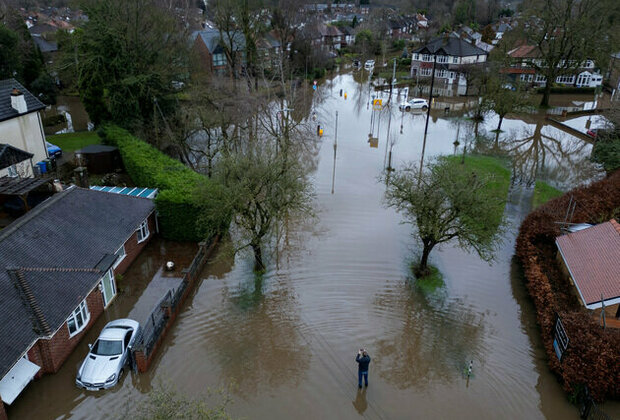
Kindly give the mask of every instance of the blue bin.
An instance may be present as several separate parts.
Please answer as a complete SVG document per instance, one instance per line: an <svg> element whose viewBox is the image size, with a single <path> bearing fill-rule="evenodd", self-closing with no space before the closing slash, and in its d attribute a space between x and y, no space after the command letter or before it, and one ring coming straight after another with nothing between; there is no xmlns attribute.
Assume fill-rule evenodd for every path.
<svg viewBox="0 0 620 420"><path fill-rule="evenodd" d="M41 161L36 164L40 169L41 174L47 173L47 166L45 161Z"/></svg>

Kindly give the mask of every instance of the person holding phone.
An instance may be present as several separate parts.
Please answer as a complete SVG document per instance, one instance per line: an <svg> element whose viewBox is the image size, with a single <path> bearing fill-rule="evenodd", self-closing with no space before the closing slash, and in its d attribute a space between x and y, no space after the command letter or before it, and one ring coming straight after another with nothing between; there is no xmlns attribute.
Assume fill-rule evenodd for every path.
<svg viewBox="0 0 620 420"><path fill-rule="evenodd" d="M368 385L368 374L369 364L371 359L366 350L362 348L358 352L356 359L357 364L358 362L358 388L362 388L362 379L364 379L366 388Z"/></svg>

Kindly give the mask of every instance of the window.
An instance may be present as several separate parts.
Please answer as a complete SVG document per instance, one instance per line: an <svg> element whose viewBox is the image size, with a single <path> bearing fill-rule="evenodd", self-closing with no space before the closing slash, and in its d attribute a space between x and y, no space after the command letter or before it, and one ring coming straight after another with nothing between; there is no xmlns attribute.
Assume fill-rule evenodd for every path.
<svg viewBox="0 0 620 420"><path fill-rule="evenodd" d="M573 84L575 79L575 76L573 75L562 75L564 76L559 76L556 78L556 82L558 83L565 84Z"/></svg>
<svg viewBox="0 0 620 420"><path fill-rule="evenodd" d="M420 59L419 56L420 56L417 52L414 57L414 60L419 60Z"/></svg>
<svg viewBox="0 0 620 420"><path fill-rule="evenodd" d="M542 75L538 74L537 73L535 80L536 83L546 83L546 77Z"/></svg>
<svg viewBox="0 0 620 420"><path fill-rule="evenodd" d="M126 255L126 251L125 250L124 245L120 245L122 246L117 250L115 254L117 257L113 266L113 268L115 268L122 262Z"/></svg>
<svg viewBox="0 0 620 420"><path fill-rule="evenodd" d="M459 61L458 57L454 56L452 59L453 64L458 64L458 59Z"/></svg>
<svg viewBox="0 0 620 420"><path fill-rule="evenodd" d="M148 224L148 220L145 220L136 231L137 233L137 239L138 243L140 243L147 239L149 235Z"/></svg>
<svg viewBox="0 0 620 420"><path fill-rule="evenodd" d="M450 72L449 78L451 79L455 79L456 75L456 73L454 72Z"/></svg>
<svg viewBox="0 0 620 420"><path fill-rule="evenodd" d="M445 70L438 70L436 73L436 77L439 78L446 78L447 76L447 71Z"/></svg>
<svg viewBox="0 0 620 420"><path fill-rule="evenodd" d="M594 68L594 62L591 60L586 60L583 67L588 68Z"/></svg>
<svg viewBox="0 0 620 420"><path fill-rule="evenodd" d="M432 56L429 54L423 54L422 57L422 61L427 62L432 62L433 60Z"/></svg>
<svg viewBox="0 0 620 420"><path fill-rule="evenodd" d="M226 59L224 54L218 53L213 56L213 66L216 67L221 66L225 66L226 64Z"/></svg>
<svg viewBox="0 0 620 420"><path fill-rule="evenodd" d="M14 178L18 176L18 174L17 170L16 165L12 165L7 168L8 170L8 177L10 177Z"/></svg>
<svg viewBox="0 0 620 420"><path fill-rule="evenodd" d="M524 81L531 82L533 78L534 77L530 74L521 74L520 79L522 81Z"/></svg>
<svg viewBox="0 0 620 420"><path fill-rule="evenodd" d="M87 306L86 299L80 303L80 304L73 312L71 316L67 320L67 324L69 332L71 337L82 331L87 324L90 318L90 314Z"/></svg>
<svg viewBox="0 0 620 420"><path fill-rule="evenodd" d="M432 69L430 68L421 68L420 71L420 75L423 76L431 76L432 72Z"/></svg>
<svg viewBox="0 0 620 420"><path fill-rule="evenodd" d="M448 61L449 57L447 56L446 56L441 55L437 56L437 62L440 63L448 63Z"/></svg>

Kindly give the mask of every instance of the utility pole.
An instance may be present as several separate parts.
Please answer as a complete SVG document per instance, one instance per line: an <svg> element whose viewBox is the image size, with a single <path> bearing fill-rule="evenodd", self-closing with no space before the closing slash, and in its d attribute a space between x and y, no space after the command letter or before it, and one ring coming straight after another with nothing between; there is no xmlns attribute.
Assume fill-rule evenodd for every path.
<svg viewBox="0 0 620 420"><path fill-rule="evenodd" d="M419 175L418 184L420 181L422 176L423 164L427 135L428 125L430 116L430 112L432 104L432 96L434 83L436 64L436 53L433 56L433 65L431 79L431 83L429 95L429 102L427 112L425 127L423 142L423 146L420 164L420 171Z"/></svg>
<svg viewBox="0 0 620 420"><path fill-rule="evenodd" d="M395 86L395 81L396 63L396 58L394 58L393 70L393 74L391 83L390 88L390 96L388 100L388 102L391 102L392 95L394 84Z"/></svg>
<svg viewBox="0 0 620 420"><path fill-rule="evenodd" d="M333 166L332 177L332 181L331 194L334 194L335 182L336 159L337 149L337 142L338 120L338 111L336 111L336 114L335 135L333 147L334 151Z"/></svg>

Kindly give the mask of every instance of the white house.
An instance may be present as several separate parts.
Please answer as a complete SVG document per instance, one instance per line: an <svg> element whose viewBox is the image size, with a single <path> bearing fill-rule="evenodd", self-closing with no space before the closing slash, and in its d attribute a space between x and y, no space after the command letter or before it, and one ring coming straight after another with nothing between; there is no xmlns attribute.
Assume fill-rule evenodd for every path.
<svg viewBox="0 0 620 420"><path fill-rule="evenodd" d="M431 77L434 63L435 63L435 79L450 84L457 82L462 86L466 86L466 79L463 74L466 69L477 65L481 65L487 61L488 53L482 49L464 40L457 36L450 35L437 38L431 41L427 44L413 51L411 67L411 77Z"/></svg>
<svg viewBox="0 0 620 420"><path fill-rule="evenodd" d="M46 146L42 123L38 111L46 107L41 102L14 79L0 80L0 143L32 155L32 157L0 169L0 176L15 176L28 177L33 176L32 163L37 163L49 157Z"/></svg>

